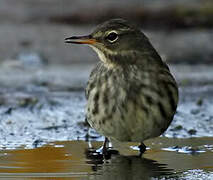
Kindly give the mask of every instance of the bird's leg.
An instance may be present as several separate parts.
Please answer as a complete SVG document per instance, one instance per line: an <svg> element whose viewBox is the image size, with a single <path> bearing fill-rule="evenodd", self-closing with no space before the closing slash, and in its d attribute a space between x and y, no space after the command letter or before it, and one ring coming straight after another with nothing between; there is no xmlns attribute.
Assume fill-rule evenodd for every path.
<svg viewBox="0 0 213 180"><path fill-rule="evenodd" d="M142 141L141 144L137 147L139 147L140 151L139 157L141 157L144 152L146 151L146 147Z"/></svg>
<svg viewBox="0 0 213 180"><path fill-rule="evenodd" d="M103 146L103 155L106 155L107 154L107 150L109 142L108 138L106 136L105 139Z"/></svg>

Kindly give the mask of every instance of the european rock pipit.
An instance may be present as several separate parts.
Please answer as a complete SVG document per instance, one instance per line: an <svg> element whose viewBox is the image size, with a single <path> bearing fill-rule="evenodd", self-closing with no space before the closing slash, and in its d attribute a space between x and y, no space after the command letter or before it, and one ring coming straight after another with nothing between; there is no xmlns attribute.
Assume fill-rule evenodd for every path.
<svg viewBox="0 0 213 180"><path fill-rule="evenodd" d="M178 100L178 88L175 80L170 72L169 68L162 60L145 35L135 26L123 19L113 19L103 23L96 28L93 33L87 36L72 37L66 38L66 43L87 44L95 50L101 60L93 70L90 75L86 90L86 97L88 101L86 111L86 117L89 124L98 132L111 140L126 142L141 142L140 149L140 154L144 153L146 147L143 143L144 140L158 136L165 132L171 122L176 111Z"/></svg>

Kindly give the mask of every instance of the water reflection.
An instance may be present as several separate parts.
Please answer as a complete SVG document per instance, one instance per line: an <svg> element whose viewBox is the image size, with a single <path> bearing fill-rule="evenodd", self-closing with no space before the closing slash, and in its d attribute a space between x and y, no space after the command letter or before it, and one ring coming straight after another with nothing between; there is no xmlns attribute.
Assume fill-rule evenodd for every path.
<svg viewBox="0 0 213 180"><path fill-rule="evenodd" d="M173 174L173 170L168 168L166 164L162 164L157 162L157 161L145 158L140 158L137 156L129 156L113 155L111 158L104 163L101 159L101 158L98 160L94 158L87 162L94 165L92 167L96 173L93 175L91 175L89 179L114 180L129 180L150 179L150 177L159 177L164 176L162 177L168 176Z"/></svg>
<svg viewBox="0 0 213 180"><path fill-rule="evenodd" d="M210 172L213 172L212 149L207 148L207 145L212 143L212 138L186 139L171 140L163 138L158 138L156 141L152 140L153 145L147 143L147 145L152 148L145 153L143 158L137 157L138 152L133 150L130 151L128 156L124 156L116 154L112 155L108 160L104 160L101 155L92 151L88 143L84 141L73 141L57 142L41 147L33 149L26 149L22 148L10 150L0 150L0 179L8 180L12 179L21 180L33 180L37 179L48 180L86 180L84 179L91 180L108 180L149 179L152 177L171 179L178 172L185 172L191 169L199 169ZM181 153L174 151L168 151L168 147L173 147L175 143L179 147L189 147L198 148L205 152L193 154L185 153ZM96 149L100 147L102 143L100 142L92 142L92 148ZM167 149L162 149L167 147Z"/></svg>

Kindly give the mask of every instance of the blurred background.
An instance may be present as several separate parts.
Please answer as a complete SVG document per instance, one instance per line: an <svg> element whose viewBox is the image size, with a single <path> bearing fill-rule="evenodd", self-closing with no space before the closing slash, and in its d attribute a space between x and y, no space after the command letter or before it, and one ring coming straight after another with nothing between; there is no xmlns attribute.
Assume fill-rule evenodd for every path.
<svg viewBox="0 0 213 180"><path fill-rule="evenodd" d="M0 62L17 57L16 55L21 53L26 49L44 56L49 63L65 64L76 63L88 63L96 61L97 57L87 48L83 48L74 46L68 46L64 44L64 38L68 36L79 34L88 34L94 29L95 25L111 18L116 18L121 17L129 20L139 25L145 32L165 60L171 63L198 64L206 64L212 63L213 53L213 33L212 29L213 25L213 2L210 0L148 0L116 1L110 0L106 1L90 0L88 3L83 0L36 0L23 0L19 1L11 0L1 0L0 5L0 35L1 39L0 44L0 53L1 51Z"/></svg>
<svg viewBox="0 0 213 180"><path fill-rule="evenodd" d="M84 107L86 103L84 91L89 75L95 63L99 61L97 55L88 46L80 46L63 43L65 38L75 35L86 35L92 32L96 25L112 18L124 18L138 25L149 38L153 45L168 64L180 87L180 101L177 114L170 129L164 134L169 137L213 136L213 114L212 110L213 100L213 69L213 0L143 0L119 1L109 0L105 1L93 0L88 1L80 0L0 0L0 7L0 124L0 145L13 146L17 144L27 144L31 147L33 143L61 140L85 139L87 136L84 124ZM104 139L93 131L93 136L99 140Z"/></svg>

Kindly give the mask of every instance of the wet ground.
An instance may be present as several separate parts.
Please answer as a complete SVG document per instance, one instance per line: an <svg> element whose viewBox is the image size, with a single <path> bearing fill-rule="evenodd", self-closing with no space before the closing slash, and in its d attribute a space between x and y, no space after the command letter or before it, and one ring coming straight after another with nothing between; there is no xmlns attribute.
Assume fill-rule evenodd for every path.
<svg viewBox="0 0 213 180"><path fill-rule="evenodd" d="M213 4L211 0L168 0L120 1L109 0L105 1L91 0L88 4L83 0L44 0L40 1L28 0L17 1L9 0L2 0L0 4L0 105L0 179L9 180L27 179L31 180L40 179L81 180L86 179L139 180L144 179L177 180L213 180L213 58L212 32ZM130 149L118 149L121 155L115 154L106 160L95 150L101 147L104 138L84 124L85 114L84 110L86 102L84 91L89 74L94 64L98 60L97 55L88 48L64 44L64 37L89 34L94 28L96 24L115 17L125 18L139 25L145 33L164 60L170 63L170 68L177 80L180 92L180 100L176 114L172 123L168 130L160 137L146 141L148 149L142 158L137 157L138 151L137 144L129 144ZM125 156L121 153L125 152Z"/></svg>
<svg viewBox="0 0 213 180"><path fill-rule="evenodd" d="M29 67L21 61L12 61L6 64L4 62L1 67L0 76L0 152L0 179L109 179L133 179L182 179L213 179L213 153L213 90L212 67L204 65L191 66L187 65L170 65L171 69L175 76L180 86L180 101L174 120L168 130L160 137L155 139L149 140L145 143L149 148L142 159L135 156L138 154L137 144L130 144L132 150L128 150L127 156L119 155L112 155L111 159L104 161L101 156L96 153L89 153L88 149L95 149L100 147L104 138L88 127L84 123L84 109L86 102L84 95L84 89L90 71L93 65L89 64L75 65L42 65Z"/></svg>

